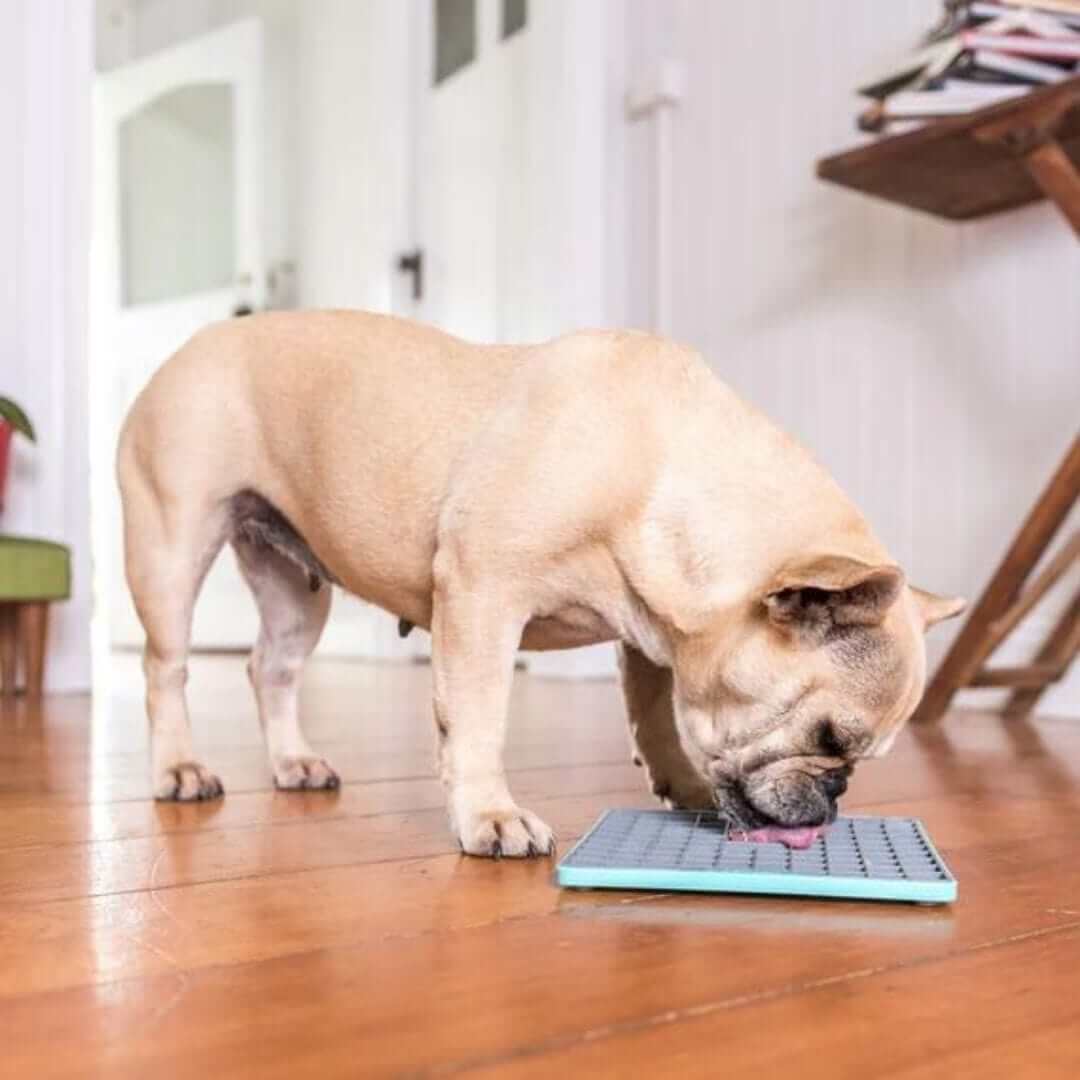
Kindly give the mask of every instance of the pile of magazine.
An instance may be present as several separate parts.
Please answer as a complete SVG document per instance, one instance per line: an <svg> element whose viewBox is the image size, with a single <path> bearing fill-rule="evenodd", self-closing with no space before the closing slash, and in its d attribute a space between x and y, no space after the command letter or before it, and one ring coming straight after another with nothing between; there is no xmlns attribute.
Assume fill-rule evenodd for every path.
<svg viewBox="0 0 1080 1080"><path fill-rule="evenodd" d="M858 126L865 131L891 133L944 116L965 113L1028 93L1033 89L1080 74L1080 0L946 0L943 20L928 33L917 51L860 87L858 92L874 101L858 115Z"/></svg>

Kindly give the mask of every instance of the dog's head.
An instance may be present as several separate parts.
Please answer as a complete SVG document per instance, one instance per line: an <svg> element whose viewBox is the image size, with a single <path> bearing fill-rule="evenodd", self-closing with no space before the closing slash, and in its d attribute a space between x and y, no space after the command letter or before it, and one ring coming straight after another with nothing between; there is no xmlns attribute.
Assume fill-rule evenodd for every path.
<svg viewBox="0 0 1080 1080"><path fill-rule="evenodd" d="M689 759L711 786L718 809L740 828L752 829L770 825L801 827L830 823L858 759L883 755L915 708L925 687L926 661L923 637L926 628L963 610L963 601L938 597L907 585L899 568L828 555L789 565L745 605L737 618L724 617L703 632L687 636L677 646L674 661L674 703L678 732Z"/></svg>

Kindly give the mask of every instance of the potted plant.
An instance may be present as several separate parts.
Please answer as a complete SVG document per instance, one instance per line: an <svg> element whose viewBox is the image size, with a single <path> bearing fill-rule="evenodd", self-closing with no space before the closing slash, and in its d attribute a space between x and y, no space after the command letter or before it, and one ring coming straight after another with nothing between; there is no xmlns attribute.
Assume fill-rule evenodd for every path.
<svg viewBox="0 0 1080 1080"><path fill-rule="evenodd" d="M35 442L35 433L31 422L25 412L11 399L0 396L0 510L2 510L7 481L10 444L14 433L18 432L26 437L30 442Z"/></svg>

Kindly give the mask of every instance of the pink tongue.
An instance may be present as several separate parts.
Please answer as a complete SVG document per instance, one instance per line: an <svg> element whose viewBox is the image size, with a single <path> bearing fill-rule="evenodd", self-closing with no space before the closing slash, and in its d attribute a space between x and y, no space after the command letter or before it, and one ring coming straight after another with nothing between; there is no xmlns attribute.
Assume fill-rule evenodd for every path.
<svg viewBox="0 0 1080 1080"><path fill-rule="evenodd" d="M794 828L787 828L776 826L771 826L748 831L734 831L729 834L729 840L756 843L781 843L791 848L806 849L825 831L825 826L817 826Z"/></svg>

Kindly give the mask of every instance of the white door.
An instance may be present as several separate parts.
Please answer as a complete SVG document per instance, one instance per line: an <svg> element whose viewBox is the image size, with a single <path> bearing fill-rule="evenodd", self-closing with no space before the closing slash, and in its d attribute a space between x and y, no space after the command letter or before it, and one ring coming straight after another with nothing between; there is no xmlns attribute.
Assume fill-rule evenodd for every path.
<svg viewBox="0 0 1080 1080"><path fill-rule="evenodd" d="M98 76L95 88L94 167L95 209L91 310L95 443L105 457L93 464L98 508L97 550L108 555L97 581L110 610L110 634L113 645L140 645L144 637L123 582L119 506L111 464L120 424L133 399L162 362L198 328L260 304L265 290L261 227L261 89L263 54L261 23L247 19ZM231 556L218 559L204 586L195 615L193 646L207 648L250 646L258 628L254 606Z"/></svg>
<svg viewBox="0 0 1080 1080"><path fill-rule="evenodd" d="M530 155L534 141L530 139L530 113L526 81L530 65L536 66L535 51L529 52L532 10L525 0L424 0L418 7L414 177L415 187L415 231L423 262L422 294L417 304L416 317L470 340L481 342L509 341L544 335L544 327L530 325L522 285L533 255L526 235L530 204Z"/></svg>
<svg viewBox="0 0 1080 1080"><path fill-rule="evenodd" d="M558 236L572 227L562 216L565 154L549 90L561 86L564 46L574 25L576 4L537 0L423 0L418 5L415 95L414 211L416 251L422 258L415 317L476 342L514 342L544 340L566 329L567 305L552 283L566 272L555 265L566 245ZM576 676L609 675L615 670L610 646L556 653L525 655L530 669L547 674Z"/></svg>

